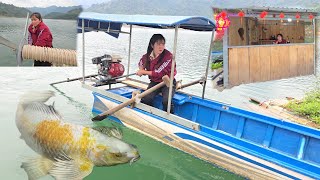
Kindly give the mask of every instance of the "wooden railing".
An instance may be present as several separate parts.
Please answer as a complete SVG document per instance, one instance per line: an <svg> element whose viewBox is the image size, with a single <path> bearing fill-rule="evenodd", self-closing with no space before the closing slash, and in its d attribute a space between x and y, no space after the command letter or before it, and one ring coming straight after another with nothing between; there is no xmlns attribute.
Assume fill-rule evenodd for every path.
<svg viewBox="0 0 320 180"><path fill-rule="evenodd" d="M228 51L229 63L229 87L230 87L246 83L258 82L286 78L304 75L309 75L314 74L314 44L287 44L285 45L273 45L263 46L229 47Z"/></svg>

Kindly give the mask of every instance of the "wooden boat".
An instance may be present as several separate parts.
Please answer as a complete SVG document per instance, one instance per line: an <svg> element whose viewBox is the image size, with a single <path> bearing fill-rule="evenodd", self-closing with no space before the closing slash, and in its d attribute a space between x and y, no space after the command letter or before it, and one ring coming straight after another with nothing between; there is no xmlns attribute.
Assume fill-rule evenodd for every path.
<svg viewBox="0 0 320 180"><path fill-rule="evenodd" d="M204 98L206 77L202 82L204 86L202 97L177 91L172 100L175 107L174 114L169 113L162 110L161 94L155 98L154 107L140 103L136 103L132 106L128 106L112 114L108 119L115 121L173 147L207 161L227 169L230 171L251 179L320 179L320 158L318 154L320 147L320 131L315 129L237 108L224 103L218 102ZM116 36L120 33L122 24L130 25L130 36L129 47L131 47L131 30L134 25L156 28L175 28L175 43L173 52L175 53L177 32L179 27L192 30L214 32L215 26L211 20L201 17L194 17L123 15L113 15L85 12L80 14L78 21L78 28L82 33L84 41L85 32L93 30L101 30ZM85 67L83 66L83 87L93 92L94 102L92 111L98 114L115 107L121 103L128 101L136 90L146 90L146 84L140 81L128 78L118 82L119 86L112 88L110 84L95 86L85 78ZM209 50L208 65L210 61L211 49ZM83 50L83 65L85 59L85 54ZM208 71L204 76L207 77Z"/></svg>

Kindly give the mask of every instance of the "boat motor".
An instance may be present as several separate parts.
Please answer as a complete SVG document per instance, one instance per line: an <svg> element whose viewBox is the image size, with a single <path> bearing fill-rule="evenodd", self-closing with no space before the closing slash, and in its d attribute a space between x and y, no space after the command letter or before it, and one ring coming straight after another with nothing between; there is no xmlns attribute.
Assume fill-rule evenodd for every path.
<svg viewBox="0 0 320 180"><path fill-rule="evenodd" d="M105 54L105 55L97 57L92 58L92 63L97 65L98 68L99 82L96 82L98 86L98 84L108 84L117 77L122 76L124 72L124 67L121 63L120 57L115 55L114 56L108 55L110 54Z"/></svg>

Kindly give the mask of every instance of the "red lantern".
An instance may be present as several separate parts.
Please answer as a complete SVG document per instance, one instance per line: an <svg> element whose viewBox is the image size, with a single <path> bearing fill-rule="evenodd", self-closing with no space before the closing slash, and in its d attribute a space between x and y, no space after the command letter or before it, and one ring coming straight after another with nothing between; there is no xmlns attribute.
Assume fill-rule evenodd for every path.
<svg viewBox="0 0 320 180"><path fill-rule="evenodd" d="M261 11L260 18L264 19L267 15L269 13L265 11L264 11L262 13Z"/></svg>
<svg viewBox="0 0 320 180"><path fill-rule="evenodd" d="M299 23L301 17L299 13L298 12L295 16L296 20L297 18L297 23Z"/></svg>
<svg viewBox="0 0 320 180"><path fill-rule="evenodd" d="M309 19L312 20L313 20L314 17L313 14L309 14Z"/></svg>
<svg viewBox="0 0 320 180"><path fill-rule="evenodd" d="M241 10L238 14L238 15L240 18L241 26L242 24L242 20L245 15L246 14L242 11Z"/></svg>
<svg viewBox="0 0 320 180"><path fill-rule="evenodd" d="M264 11L260 13L260 18L263 19L264 23L265 25L265 19L264 18L267 16L268 12L266 11Z"/></svg>
<svg viewBox="0 0 320 180"><path fill-rule="evenodd" d="M314 15L310 13L309 16L310 21L311 19L312 25L313 23Z"/></svg>
<svg viewBox="0 0 320 180"><path fill-rule="evenodd" d="M230 21L228 17L226 12L224 11L221 12L221 13L216 16L216 30L219 31L223 30L229 27L230 23Z"/></svg>
<svg viewBox="0 0 320 180"><path fill-rule="evenodd" d="M284 13L281 12L279 16L281 20L281 24L283 21L284 16L285 17Z"/></svg>

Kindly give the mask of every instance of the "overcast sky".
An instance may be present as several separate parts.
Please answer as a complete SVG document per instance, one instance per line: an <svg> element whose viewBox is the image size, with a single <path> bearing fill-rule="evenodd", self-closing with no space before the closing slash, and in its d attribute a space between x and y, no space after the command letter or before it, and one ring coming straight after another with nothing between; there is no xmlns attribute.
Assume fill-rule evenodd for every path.
<svg viewBox="0 0 320 180"><path fill-rule="evenodd" d="M82 5L86 8L93 4L105 2L109 1L111 0L0 0L0 2L2 2L8 4L12 4L19 7L46 7L54 5L59 6L67 6Z"/></svg>

